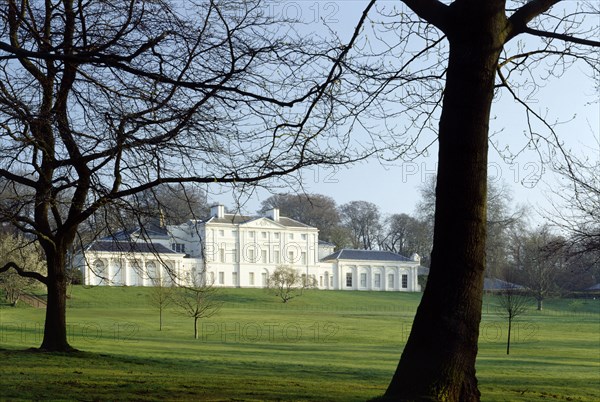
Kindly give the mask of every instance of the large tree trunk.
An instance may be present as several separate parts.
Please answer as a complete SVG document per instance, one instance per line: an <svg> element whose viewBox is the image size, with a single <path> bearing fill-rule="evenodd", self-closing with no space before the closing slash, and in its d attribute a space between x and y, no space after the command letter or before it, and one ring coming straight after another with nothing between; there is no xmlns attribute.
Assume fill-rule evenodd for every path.
<svg viewBox="0 0 600 402"><path fill-rule="evenodd" d="M439 130L439 161L437 178L434 241L429 278L408 339L396 371L384 397L389 400L462 401L476 401L480 399L475 372L475 363L481 315L485 258L488 127L497 64L503 41L499 32L505 21L502 4L495 11L487 1L478 9L471 4L469 10L454 9L453 28L447 31L450 50L443 107Z"/></svg>
<svg viewBox="0 0 600 402"><path fill-rule="evenodd" d="M41 350L48 351L69 352L75 350L69 345L67 337L66 314L66 305L67 279L65 270L66 252L58 251L54 254L47 255L48 269L48 275L47 290L48 294L43 341L40 347Z"/></svg>

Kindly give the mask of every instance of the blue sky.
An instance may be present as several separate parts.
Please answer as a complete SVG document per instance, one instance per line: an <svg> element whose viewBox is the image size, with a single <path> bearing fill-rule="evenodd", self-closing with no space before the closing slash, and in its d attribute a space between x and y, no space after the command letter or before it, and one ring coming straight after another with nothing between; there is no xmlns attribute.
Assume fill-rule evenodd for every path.
<svg viewBox="0 0 600 402"><path fill-rule="evenodd" d="M332 169L327 167L311 168L303 173L302 187L306 192L326 194L332 197L340 204L354 200L366 200L377 204L384 214L399 213L412 213L419 198L418 188L427 177L436 171L437 150L435 144L427 154L411 161L401 161L384 165L375 159L350 166ZM500 147L509 149L513 154L525 147L524 151L511 161L506 161L490 146L489 175L496 180L505 182L512 190L514 202L532 205L535 211L547 208L557 185L556 177L535 151L526 147L527 139L523 134L525 121L522 106L516 104L506 91L497 100L493 107L490 126L494 141L498 141ZM580 155L585 155L598 161L598 145L600 141L600 105L598 101L598 87L577 65L560 78L539 82L543 85L537 89L531 104L534 110L552 122L567 122L557 126L556 131L565 147ZM289 1L268 3L269 12L304 19L307 31L324 32L323 21L342 38L348 38L365 5L365 1ZM270 195L268 191L259 189L253 195L241 199L244 211L254 213L262 201ZM229 190L209 187L209 201L222 203L231 207L235 205L234 197ZM387 7L401 2L380 2ZM274 192L286 192L285 187ZM538 68L548 68L542 64Z"/></svg>

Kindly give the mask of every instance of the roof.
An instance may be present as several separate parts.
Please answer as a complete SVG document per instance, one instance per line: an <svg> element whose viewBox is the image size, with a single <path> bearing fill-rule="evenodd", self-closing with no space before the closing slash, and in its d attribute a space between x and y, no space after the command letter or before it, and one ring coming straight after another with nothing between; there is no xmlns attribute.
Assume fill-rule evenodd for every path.
<svg viewBox="0 0 600 402"><path fill-rule="evenodd" d="M134 253L147 253L176 254L175 252L161 244L141 242L111 241L100 240L92 243L87 249L88 251L109 252Z"/></svg>
<svg viewBox="0 0 600 402"><path fill-rule="evenodd" d="M271 221L277 224L288 227L293 227L310 228L311 226L305 224L290 218L285 217L281 217L276 221L268 217L262 216L246 216L238 214L224 214L223 218L212 217L206 220L206 223L214 223L237 224L241 224L250 222L255 220L262 219L266 219Z"/></svg>
<svg viewBox="0 0 600 402"><path fill-rule="evenodd" d="M322 261L331 260L353 260L376 261L392 261L413 262L413 260L398 254L389 251L369 250L343 249L323 258Z"/></svg>
<svg viewBox="0 0 600 402"><path fill-rule="evenodd" d="M596 284L584 290L600 290L600 283Z"/></svg>
<svg viewBox="0 0 600 402"><path fill-rule="evenodd" d="M168 232L166 228L161 226L158 223L151 221L141 226L130 230L125 230L113 233L108 236L102 238L101 240L114 241L130 241L134 237L150 238L164 237L162 238L168 237Z"/></svg>
<svg viewBox="0 0 600 402"><path fill-rule="evenodd" d="M494 278L484 278L484 290L503 290L520 289L524 289L524 287L520 285L505 281L500 279Z"/></svg>
<svg viewBox="0 0 600 402"><path fill-rule="evenodd" d="M318 240L318 244L324 246L336 247L335 246L335 244L322 240Z"/></svg>

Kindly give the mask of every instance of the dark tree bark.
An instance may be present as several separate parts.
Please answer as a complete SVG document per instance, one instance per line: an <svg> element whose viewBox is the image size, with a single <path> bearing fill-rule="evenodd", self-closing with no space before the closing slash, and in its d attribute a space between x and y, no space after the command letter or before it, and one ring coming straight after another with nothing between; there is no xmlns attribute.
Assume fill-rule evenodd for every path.
<svg viewBox="0 0 600 402"><path fill-rule="evenodd" d="M501 47L496 35L488 30L485 24L476 32L449 32L450 54L443 113L440 121L438 178L436 193L436 212L433 249L428 283L409 338L394 378L386 394L404 399L457 400L467 401L480 399L474 370L481 313L481 297L484 277L487 162L487 139L489 115L494 85L495 67ZM462 15L470 19L480 17L472 15Z"/></svg>
<svg viewBox="0 0 600 402"><path fill-rule="evenodd" d="M490 111L494 93L500 54L508 41L521 33L525 33L599 47L598 42L538 31L533 32L526 24L550 9L559 0L531 0L507 18L506 1L457 0L448 5L435 0L403 0L422 19L435 26L445 34L449 47L443 103L438 132L439 154L436 195L434 239L429 278L406 345L394 376L383 398L396 401L478 401L480 397L475 370L484 278L486 234L487 161ZM509 87L517 102L524 104ZM541 117L527 109L533 115L543 121ZM504 77L500 75L502 83L506 85ZM515 57L527 57L526 53Z"/></svg>
<svg viewBox="0 0 600 402"><path fill-rule="evenodd" d="M445 18L453 22L444 25L450 47L442 114L439 127L439 160L436 193L435 227L429 279L408 340L397 369L385 396L395 400L432 400L474 401L479 399L475 369L485 266L487 163L488 145L488 126L498 59L505 39L503 32L507 24L503 2L484 2L477 4L462 1L463 7L456 5L447 9Z"/></svg>
<svg viewBox="0 0 600 402"><path fill-rule="evenodd" d="M337 87L341 63L361 30L358 26L349 41L301 36L281 27L294 21L265 14L259 1L239 0L196 2L183 14L179 2L167 0L121 2L56 0L22 2L10 0L0 4L0 191L15 190L10 202L0 202L0 219L39 242L45 253L48 275L31 272L13 262L0 267L0 274L10 269L47 285L48 303L42 350L70 352L66 328L67 251L72 250L80 225L97 213L108 210L119 202L162 185L220 183L243 189L250 185L288 176L308 166L345 164L377 153L377 147L349 151L349 136L334 133L345 121L334 109L343 94ZM321 147L323 133L328 133L328 148Z"/></svg>
<svg viewBox="0 0 600 402"><path fill-rule="evenodd" d="M66 310L67 280L63 255L58 254L49 262L48 269L47 298L47 303L44 328L44 336L40 349L47 351L55 351L68 352L74 350L70 345L67 337Z"/></svg>

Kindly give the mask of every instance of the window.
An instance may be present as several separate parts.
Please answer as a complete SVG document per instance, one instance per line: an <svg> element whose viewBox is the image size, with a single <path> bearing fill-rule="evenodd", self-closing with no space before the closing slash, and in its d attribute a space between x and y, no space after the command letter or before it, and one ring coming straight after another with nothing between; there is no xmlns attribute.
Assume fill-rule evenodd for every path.
<svg viewBox="0 0 600 402"><path fill-rule="evenodd" d="M306 240L307 239L307 235L305 234L301 234L301 238L302 240Z"/></svg>
<svg viewBox="0 0 600 402"><path fill-rule="evenodd" d="M294 235L293 233L289 233L288 237L291 241L292 240L294 239Z"/></svg>
<svg viewBox="0 0 600 402"><path fill-rule="evenodd" d="M288 258L288 262L291 263L289 264L294 263L294 255L293 251L289 251Z"/></svg>
<svg viewBox="0 0 600 402"><path fill-rule="evenodd" d="M280 239L280 234L279 232L275 232L274 234L274 238L276 239Z"/></svg>
<svg viewBox="0 0 600 402"><path fill-rule="evenodd" d="M319 279L319 286L322 287L323 287L323 276L320 276Z"/></svg>
<svg viewBox="0 0 600 402"><path fill-rule="evenodd" d="M393 288L394 286L394 275L392 274L388 274L388 287Z"/></svg>
<svg viewBox="0 0 600 402"><path fill-rule="evenodd" d="M219 272L218 275L218 283L221 285L225 284L224 283L224 272Z"/></svg>
<svg viewBox="0 0 600 402"><path fill-rule="evenodd" d="M255 238L255 233L254 231L250 231L249 233L249 237L251 238Z"/></svg>
<svg viewBox="0 0 600 402"><path fill-rule="evenodd" d="M274 253L274 261L272 261L276 264L279 264L280 262L280 252L279 250L275 250Z"/></svg>
<svg viewBox="0 0 600 402"><path fill-rule="evenodd" d="M301 252L301 264L306 265L307 263L307 256L306 252Z"/></svg>
<svg viewBox="0 0 600 402"><path fill-rule="evenodd" d="M179 243L172 243L171 246L173 251L177 252L178 253L185 253L185 244Z"/></svg>
<svg viewBox="0 0 600 402"><path fill-rule="evenodd" d="M330 282L330 287L333 288L333 276L330 276L329 280Z"/></svg>
<svg viewBox="0 0 600 402"><path fill-rule="evenodd" d="M267 259L267 252L266 250L262 250L261 255L261 260L263 263L267 263L268 262Z"/></svg>
<svg viewBox="0 0 600 402"><path fill-rule="evenodd" d="M265 286L267 285L267 273L263 272L261 275L262 285Z"/></svg>
<svg viewBox="0 0 600 402"><path fill-rule="evenodd" d="M250 272L249 275L249 285L254 285L255 279L255 274L252 272Z"/></svg>
<svg viewBox="0 0 600 402"><path fill-rule="evenodd" d="M366 288L367 284L367 277L366 273L361 273L360 276L360 285L362 288Z"/></svg>
<svg viewBox="0 0 600 402"><path fill-rule="evenodd" d="M347 287L351 287L353 286L352 282L352 273L348 272L347 274L346 272L346 285Z"/></svg>
<svg viewBox="0 0 600 402"><path fill-rule="evenodd" d="M381 275L378 273L377 272L374 276L374 287L376 288L380 288L381 286Z"/></svg>
<svg viewBox="0 0 600 402"><path fill-rule="evenodd" d="M233 272L232 274L232 278L233 286L237 286L238 281L238 277L237 272Z"/></svg>
<svg viewBox="0 0 600 402"><path fill-rule="evenodd" d="M150 261L146 263L146 273L149 279L154 282L160 283L156 264L152 261Z"/></svg>
<svg viewBox="0 0 600 402"><path fill-rule="evenodd" d="M403 274L402 277L402 288L407 288L408 282L408 276L407 274Z"/></svg>
<svg viewBox="0 0 600 402"><path fill-rule="evenodd" d="M255 250L253 249L248 249L247 252L248 261L246 262L255 262Z"/></svg>
<svg viewBox="0 0 600 402"><path fill-rule="evenodd" d="M214 283L215 279L214 274L214 272L209 272L209 285L215 284Z"/></svg>
<svg viewBox="0 0 600 402"><path fill-rule="evenodd" d="M94 272L95 274L100 276L105 274L105 265L103 261L101 260L96 260L94 263Z"/></svg>
<svg viewBox="0 0 600 402"><path fill-rule="evenodd" d="M267 237L267 232L261 232L261 235L262 239L266 239Z"/></svg>
<svg viewBox="0 0 600 402"><path fill-rule="evenodd" d="M219 251L219 259L221 263L225 262L225 251L222 247Z"/></svg>
<svg viewBox="0 0 600 402"><path fill-rule="evenodd" d="M224 230L219 230L219 236L223 237L224 235Z"/></svg>

